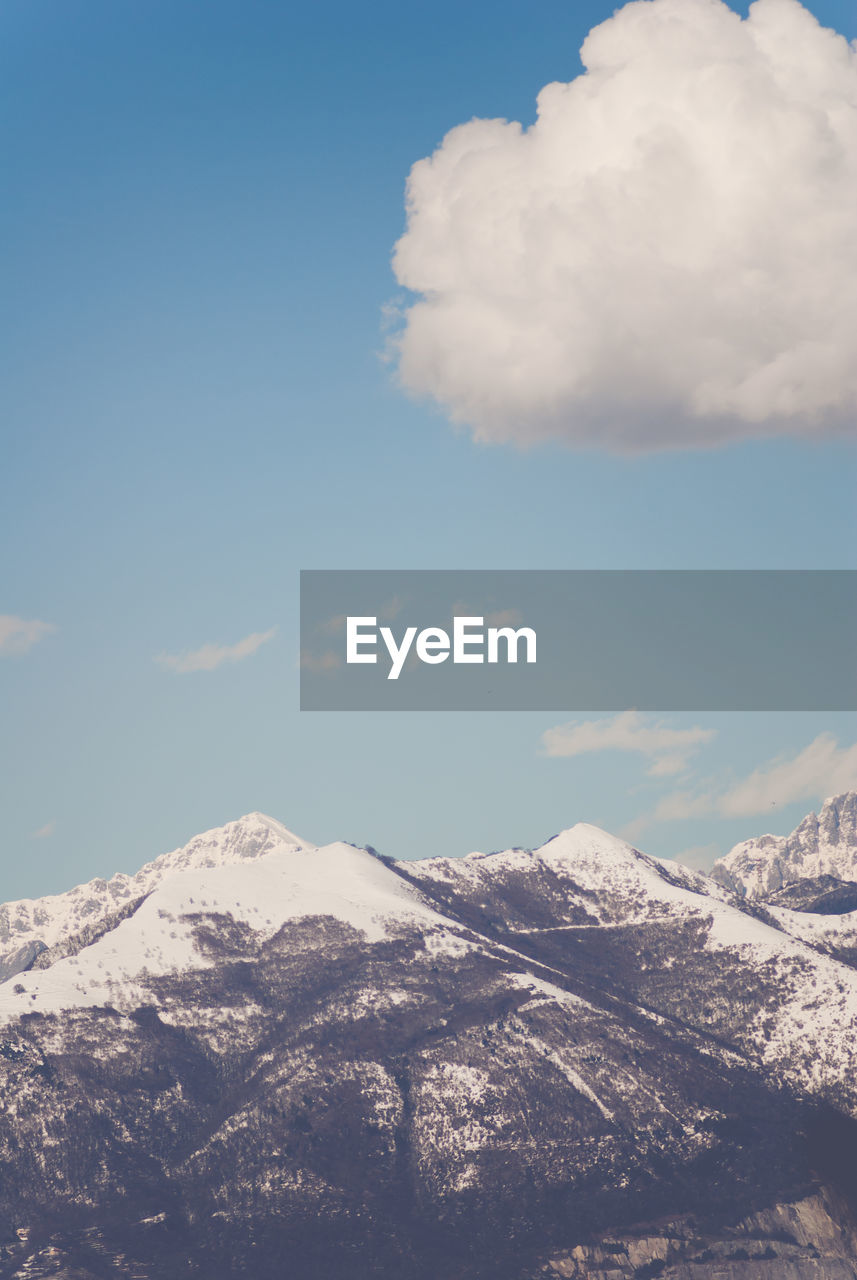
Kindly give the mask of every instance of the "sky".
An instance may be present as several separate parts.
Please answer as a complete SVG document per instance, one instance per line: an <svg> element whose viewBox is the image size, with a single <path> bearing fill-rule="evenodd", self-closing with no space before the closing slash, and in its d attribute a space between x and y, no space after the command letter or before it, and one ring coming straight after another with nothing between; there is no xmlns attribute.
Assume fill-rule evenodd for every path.
<svg viewBox="0 0 857 1280"><path fill-rule="evenodd" d="M627 835L649 852L705 865L746 835L788 831L827 794L857 784L857 721L846 712L635 716L516 713L299 713L297 575L308 568L851 568L856 556L853 351L847 351L854 172L841 139L854 138L854 67L846 46L812 22L857 37L852 3L765 0L748 26L747 7L710 0L653 0L619 12L603 3L319 4L7 0L0 11L2 120L0 498L1 900L40 895L141 863L245 812L263 810L316 843L343 838L403 858L536 844L581 819Z"/></svg>

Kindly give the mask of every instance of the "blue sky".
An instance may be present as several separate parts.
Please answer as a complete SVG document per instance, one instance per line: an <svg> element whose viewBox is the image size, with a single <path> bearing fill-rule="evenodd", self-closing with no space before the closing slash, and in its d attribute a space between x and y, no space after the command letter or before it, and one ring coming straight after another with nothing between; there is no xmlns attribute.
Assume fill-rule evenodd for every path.
<svg viewBox="0 0 857 1280"><path fill-rule="evenodd" d="M0 214L3 267L0 614L53 625L28 651L1 657L4 899L59 890L88 877L124 870L252 808L269 812L316 842L342 837L406 857L537 842L581 818L619 831L652 810L676 780L647 776L648 759L630 750L550 759L541 735L568 715L315 715L297 712L297 582L300 568L820 568L853 566L856 527L854 446L842 440L760 439L704 450L622 455L550 444L530 449L477 443L432 405L405 397L381 359L381 307L401 294L389 261L404 226L403 186L411 164L432 152L449 129L475 116L533 121L539 88L580 73L579 44L613 6L596 3L287 6L277 3L84 3L10 0L2 7L3 163L9 193ZM825 732L847 749L857 736L852 715L711 715L663 717L668 723L718 730L690 761L691 787L718 794L776 758L792 759ZM719 848L763 829L786 831L816 802L803 796L756 814L652 822L637 836L641 846L662 855ZM214 670L175 674L155 658L274 629L256 654ZM853 5L814 2L811 12L852 39L857 33Z"/></svg>

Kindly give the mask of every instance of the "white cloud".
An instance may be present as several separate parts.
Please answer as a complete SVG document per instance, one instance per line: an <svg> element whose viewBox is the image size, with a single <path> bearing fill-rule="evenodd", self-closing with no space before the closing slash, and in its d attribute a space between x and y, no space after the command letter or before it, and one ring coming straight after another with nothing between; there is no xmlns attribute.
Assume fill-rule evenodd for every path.
<svg viewBox="0 0 857 1280"><path fill-rule="evenodd" d="M252 633L233 645L227 646L207 644L195 650L178 655L161 654L154 660L177 673L215 670L222 665L241 661L255 654L261 646L273 638L276 632L276 627L262 633Z"/></svg>
<svg viewBox="0 0 857 1280"><path fill-rule="evenodd" d="M513 608L500 609L487 613L484 617L484 621L487 626L499 627L518 626L523 622L523 616L520 610Z"/></svg>
<svg viewBox="0 0 857 1280"><path fill-rule="evenodd" d="M322 653L315 653L306 650L301 652L299 666L313 674L325 674L340 668L342 664L341 657L335 652L328 650Z"/></svg>
<svg viewBox="0 0 857 1280"><path fill-rule="evenodd" d="M639 753L649 758L651 762L647 771L652 776L667 776L680 772L686 767L689 756L701 745L713 739L715 731L696 726L688 729L676 729L647 717L636 711L628 710L610 718L588 721L572 722L549 729L541 736L545 755L556 757L568 757L610 750Z"/></svg>
<svg viewBox="0 0 857 1280"><path fill-rule="evenodd" d="M495 627L518 626L523 623L523 613L516 607L496 608L486 612L484 603L478 604L464 600L457 600L452 605L450 611L450 617L482 617L485 625Z"/></svg>
<svg viewBox="0 0 857 1280"><path fill-rule="evenodd" d="M450 131L432 156L414 165L408 183L408 226L394 253L398 282L421 297L403 312L400 332L392 338L401 381L412 393L431 396L481 440L527 442L550 437L623 451L703 446L750 435L848 430L857 404L857 241L852 223L857 194L857 51L794 0L756 0L744 20L720 0L635 0L590 32L581 51L587 74L542 89L535 125L477 118Z"/></svg>
<svg viewBox="0 0 857 1280"><path fill-rule="evenodd" d="M390 623L402 612L405 602L400 596L394 596L378 606L375 616L381 623ZM317 624L317 630L326 635L337 635L341 632L344 636L348 614L337 614Z"/></svg>
<svg viewBox="0 0 857 1280"><path fill-rule="evenodd" d="M13 615L0 615L0 656L23 655L46 635L57 629L53 624L34 619L29 620Z"/></svg>
<svg viewBox="0 0 857 1280"><path fill-rule="evenodd" d="M702 791L680 790L663 797L650 815L637 824L637 829L652 822L672 821L705 816L738 817L757 815L778 806L801 801L816 801L841 792L857 788L857 744L842 747L831 734L825 733L815 738L807 747L791 758L780 757L753 771L746 778L727 786Z"/></svg>
<svg viewBox="0 0 857 1280"><path fill-rule="evenodd" d="M752 773L744 780L730 787L718 800L718 811L725 816L742 816L760 813L773 806L808 799L819 799L857 787L857 744L841 748L833 735L825 733L820 735L802 751L792 759L779 759Z"/></svg>

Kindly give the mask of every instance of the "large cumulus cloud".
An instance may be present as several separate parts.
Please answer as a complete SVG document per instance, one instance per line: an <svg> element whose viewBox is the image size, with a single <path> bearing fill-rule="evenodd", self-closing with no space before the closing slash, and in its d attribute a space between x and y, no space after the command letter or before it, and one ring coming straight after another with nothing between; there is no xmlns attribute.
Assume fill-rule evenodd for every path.
<svg viewBox="0 0 857 1280"><path fill-rule="evenodd" d="M586 73L567 83L548 84L538 96L538 120L528 129L512 121L475 119L450 131L432 156L414 164L407 187L408 223L393 257L398 282L416 294L393 341L401 380L414 393L431 396L480 439L526 441L551 437L623 450L699 446L748 435L847 431L857 408L857 236L857 51L794 0L755 0L745 21L719 0L635 0L590 32L581 50Z"/></svg>

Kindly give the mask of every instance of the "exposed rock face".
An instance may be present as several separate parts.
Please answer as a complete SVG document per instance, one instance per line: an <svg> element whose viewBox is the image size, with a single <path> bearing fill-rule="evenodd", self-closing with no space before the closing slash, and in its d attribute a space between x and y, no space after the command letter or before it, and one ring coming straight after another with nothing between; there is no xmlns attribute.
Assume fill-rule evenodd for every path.
<svg viewBox="0 0 857 1280"><path fill-rule="evenodd" d="M601 1239L598 1243L578 1245L568 1255L551 1258L541 1273L545 1280L555 1276L567 1280L644 1280L653 1276L665 1280L853 1280L857 1273L854 1231L849 1212L838 1199L825 1192L788 1204L777 1204L718 1231L709 1232L704 1222L686 1219L658 1224L657 1230Z"/></svg>
<svg viewBox="0 0 857 1280"><path fill-rule="evenodd" d="M765 835L740 843L714 865L712 877L733 891L749 898L765 899L792 884L825 876L846 882L857 881L857 792L847 792L827 800L818 815L810 813L789 837Z"/></svg>
<svg viewBox="0 0 857 1280"><path fill-rule="evenodd" d="M39 938L24 943L13 950L0 957L0 982L5 982L10 978L29 969L36 963L38 958L46 949L44 944Z"/></svg>
<svg viewBox="0 0 857 1280"><path fill-rule="evenodd" d="M766 901L769 905L781 906L794 911L824 915L845 915L857 910L857 882L840 880L830 874L794 882L767 896Z"/></svg>
<svg viewBox="0 0 857 1280"><path fill-rule="evenodd" d="M537 1277L836 1280L857 1275L852 1213L857 1132L857 973L788 929L792 918L809 928L816 917L739 905L714 881L643 854L592 827L578 826L534 850L396 864L347 845L306 846L269 819L255 815L199 838L137 883L137 897L109 894L67 944L55 937L35 966L0 985L0 1278L74 1278L314 1280L533 1280Z"/></svg>
<svg viewBox="0 0 857 1280"><path fill-rule="evenodd" d="M76 933L70 934L56 942L52 947L48 948L39 943L29 945L37 947L36 955L30 967L37 969L48 969L60 959L76 955L85 948L96 942L126 919L135 914L147 896L143 894L136 898L131 898L110 914L97 914L91 922Z"/></svg>

